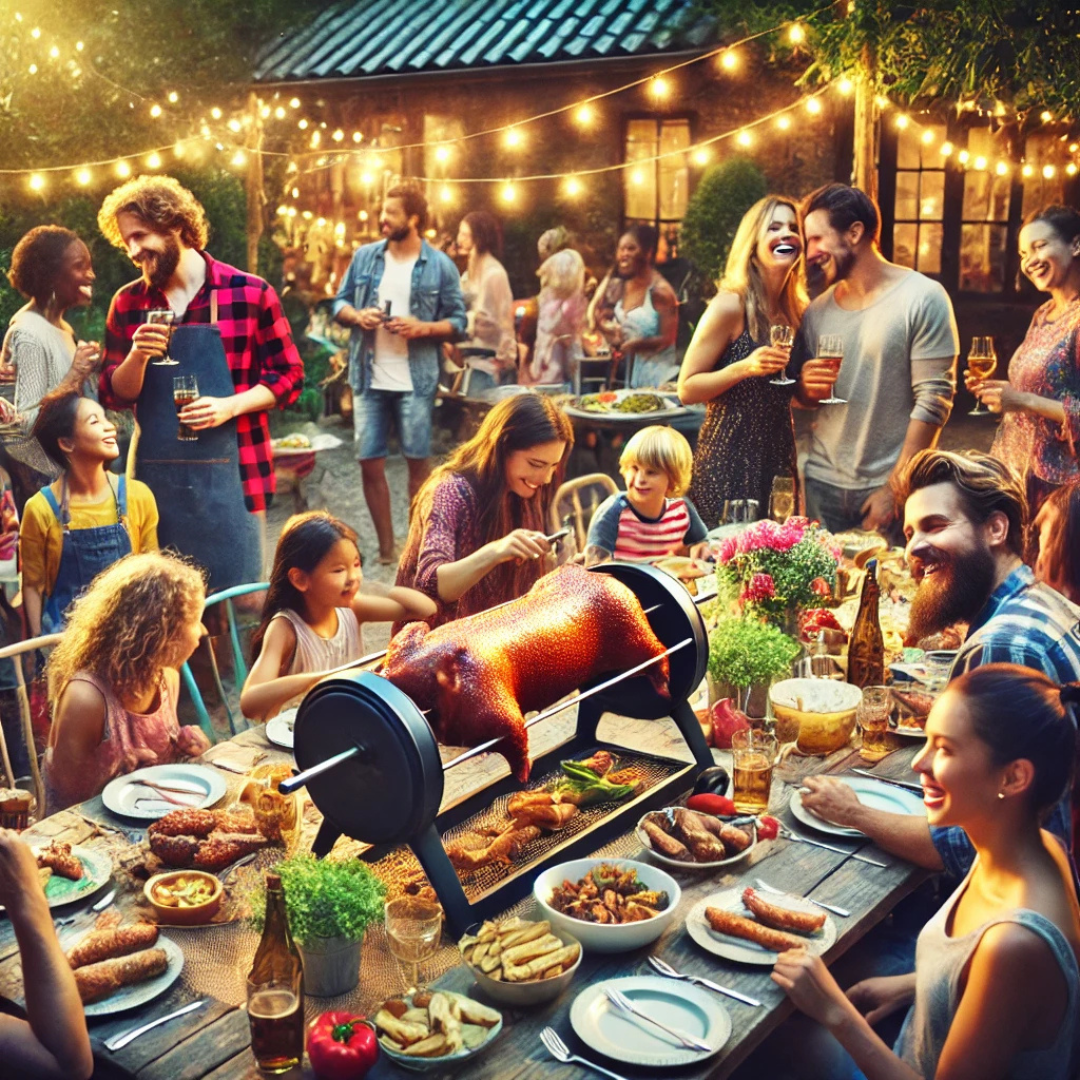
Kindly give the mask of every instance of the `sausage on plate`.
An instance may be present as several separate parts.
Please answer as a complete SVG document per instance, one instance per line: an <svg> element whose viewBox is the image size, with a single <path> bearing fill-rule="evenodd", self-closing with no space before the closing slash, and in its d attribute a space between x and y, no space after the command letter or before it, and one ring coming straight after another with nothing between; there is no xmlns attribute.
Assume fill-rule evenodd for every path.
<svg viewBox="0 0 1080 1080"><path fill-rule="evenodd" d="M749 887L744 890L742 897L743 904L751 911L760 923L778 930L786 931L791 930L806 934L813 933L821 929L827 918L825 912L814 912L789 908L771 903L756 893L754 889Z"/></svg>

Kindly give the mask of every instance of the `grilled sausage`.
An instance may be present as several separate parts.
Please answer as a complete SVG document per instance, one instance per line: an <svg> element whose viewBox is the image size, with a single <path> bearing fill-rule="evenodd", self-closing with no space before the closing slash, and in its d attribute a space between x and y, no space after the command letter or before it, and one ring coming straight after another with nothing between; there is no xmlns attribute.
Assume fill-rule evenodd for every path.
<svg viewBox="0 0 1080 1080"><path fill-rule="evenodd" d="M719 908L708 907L705 912L706 918L713 930L750 941L772 951L781 952L794 948L806 947L806 941L784 932L767 927L755 921Z"/></svg>
<svg viewBox="0 0 1080 1080"><path fill-rule="evenodd" d="M742 894L743 904L752 912L759 922L778 930L790 930L808 934L818 931L824 925L826 918L825 912L814 912L795 910L770 903L756 893L754 889L747 887Z"/></svg>

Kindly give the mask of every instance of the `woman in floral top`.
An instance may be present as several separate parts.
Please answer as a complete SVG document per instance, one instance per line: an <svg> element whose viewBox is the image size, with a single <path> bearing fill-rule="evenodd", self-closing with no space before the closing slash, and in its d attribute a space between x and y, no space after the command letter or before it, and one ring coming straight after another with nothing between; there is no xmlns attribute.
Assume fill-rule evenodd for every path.
<svg viewBox="0 0 1080 1080"><path fill-rule="evenodd" d="M438 610L428 621L432 627L489 608L524 594L550 567L551 546L544 539L549 507L573 443L573 429L567 417L544 395L524 393L503 400L488 413L475 436L460 447L430 476L416 496L410 515L410 530L395 583L422 591L436 602Z"/></svg>
<svg viewBox="0 0 1080 1080"><path fill-rule="evenodd" d="M1007 380L979 380L968 377L968 386L991 411L1005 414L990 452L1025 476L1032 515L1053 489L1079 477L1078 448L1080 444L1080 212L1070 207L1050 206L1031 215L1020 232L1021 269L1038 289L1052 298L1035 312L1025 339L1009 363Z"/></svg>

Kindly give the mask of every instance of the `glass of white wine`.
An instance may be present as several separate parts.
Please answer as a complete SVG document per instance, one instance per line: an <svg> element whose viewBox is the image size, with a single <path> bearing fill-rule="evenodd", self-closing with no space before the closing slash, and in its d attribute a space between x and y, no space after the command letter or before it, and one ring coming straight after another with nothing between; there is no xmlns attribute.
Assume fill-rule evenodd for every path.
<svg viewBox="0 0 1080 1080"><path fill-rule="evenodd" d="M967 362L968 371L979 380L985 380L993 374L997 365L997 360L993 337L989 336L975 336L972 341L972 345L968 355ZM989 410L982 408L981 400L977 397L975 407L969 411L969 415L974 416L990 415Z"/></svg>
<svg viewBox="0 0 1080 1080"><path fill-rule="evenodd" d="M821 335L819 341L816 356L820 359L830 360L838 376L844 354L843 345L843 338L839 335ZM820 401L819 405L829 405L846 404L847 401L836 396L835 383L829 397Z"/></svg>
<svg viewBox="0 0 1080 1080"><path fill-rule="evenodd" d="M146 321L150 325L160 325L165 327L171 342L172 327L175 321L175 312L170 309L157 309L148 311ZM151 363L156 366L177 366L179 362L172 358L169 353L169 345L167 344L163 355Z"/></svg>
<svg viewBox="0 0 1080 1080"><path fill-rule="evenodd" d="M792 327L785 324L775 324L770 327L770 341L773 346L790 350L794 342L794 331ZM787 376L786 369L768 382L773 385L792 385L795 381Z"/></svg>
<svg viewBox="0 0 1080 1080"><path fill-rule="evenodd" d="M390 952L406 969L409 993L418 993L424 989L421 965L437 953L441 939L443 912L441 905L436 902L413 896L403 896L385 902L385 926Z"/></svg>

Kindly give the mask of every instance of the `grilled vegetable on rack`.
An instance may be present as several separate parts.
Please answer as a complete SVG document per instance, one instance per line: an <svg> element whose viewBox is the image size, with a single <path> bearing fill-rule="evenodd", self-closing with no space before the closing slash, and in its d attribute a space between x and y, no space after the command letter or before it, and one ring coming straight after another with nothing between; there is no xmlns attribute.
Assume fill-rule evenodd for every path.
<svg viewBox="0 0 1080 1080"><path fill-rule="evenodd" d="M553 786L552 793L559 802L569 802L581 807L597 803L618 801L636 793L645 780L636 770L630 769L611 771L614 761L606 751L598 751L585 762L565 761L560 764L564 774Z"/></svg>

